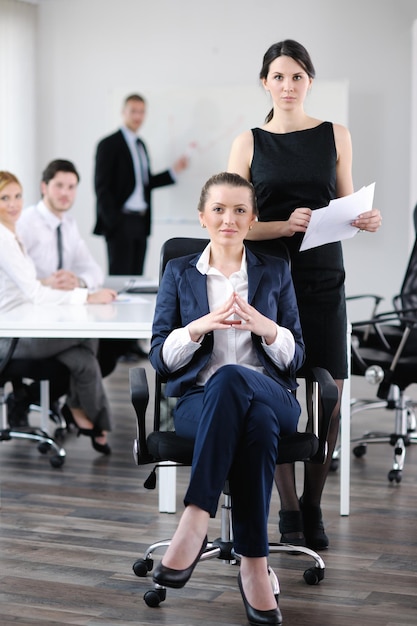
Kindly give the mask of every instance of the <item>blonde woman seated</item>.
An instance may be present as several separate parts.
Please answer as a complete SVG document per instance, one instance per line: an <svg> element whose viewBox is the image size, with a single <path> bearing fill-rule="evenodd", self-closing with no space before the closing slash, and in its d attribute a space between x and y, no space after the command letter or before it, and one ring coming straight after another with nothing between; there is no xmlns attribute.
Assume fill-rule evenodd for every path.
<svg viewBox="0 0 417 626"><path fill-rule="evenodd" d="M296 388L295 374L304 360L304 348L291 275L286 262L281 259L255 255L245 248L244 239L258 216L253 185L237 174L221 173L209 179L202 189L198 210L201 226L207 229L211 241L201 254L179 258L168 263L158 292L150 354L151 365L167 380L167 395L179 397L174 414L176 434L195 441L190 483L185 498L185 509L171 543L153 576L155 582L164 586L180 588L188 581L206 545L209 518L215 516L219 497L228 478L232 497L234 549L241 556L238 583L250 624L282 624L281 614L270 584L267 566L268 546L267 523L280 437L295 432L301 409L291 390Z"/></svg>
<svg viewBox="0 0 417 626"><path fill-rule="evenodd" d="M15 225L22 211L22 187L16 176L9 172L0 171L0 311L4 311L25 303L33 303L43 305L55 304L60 305L92 303L110 303L116 298L116 292L109 289L103 289L89 294L87 289L78 288L71 291L65 291L44 286L36 277L36 271L33 263L16 237ZM20 338L12 358L35 359L53 357L65 365L70 373L70 386L67 401L80 434L90 437L94 450L106 455L112 453L107 441L107 433L111 428L109 403L104 390L100 369L95 355L97 344L96 340L62 339ZM5 346L0 339L0 352L4 352Z"/></svg>

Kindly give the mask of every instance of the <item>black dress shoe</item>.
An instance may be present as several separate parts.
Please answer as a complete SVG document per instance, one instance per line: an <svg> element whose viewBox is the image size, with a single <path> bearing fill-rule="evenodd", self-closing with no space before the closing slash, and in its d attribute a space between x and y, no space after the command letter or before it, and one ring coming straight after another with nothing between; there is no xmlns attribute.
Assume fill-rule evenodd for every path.
<svg viewBox="0 0 417 626"><path fill-rule="evenodd" d="M278 606L277 608L263 611L253 608L248 602L244 592L240 572L238 573L238 584L242 597L248 621L251 626L280 626L282 623L282 615Z"/></svg>
<svg viewBox="0 0 417 626"><path fill-rule="evenodd" d="M282 543L305 547L306 543L303 531L303 520L301 511L279 510L279 529L281 533L280 543Z"/></svg>
<svg viewBox="0 0 417 626"><path fill-rule="evenodd" d="M320 506L316 506L305 504L302 497L299 499L300 507L303 519L304 533L307 547L316 551L326 550L329 546L329 539L325 532L322 516L322 512Z"/></svg>
<svg viewBox="0 0 417 626"><path fill-rule="evenodd" d="M13 429L25 428L29 427L28 416L29 414L30 400L24 387L15 392L8 395L6 399L8 423L10 428Z"/></svg>
<svg viewBox="0 0 417 626"><path fill-rule="evenodd" d="M196 558L188 568L181 570L174 569L164 566L160 561L153 574L153 581L158 584L164 587L176 588L177 589L184 587L190 578L199 560L201 555L205 550L208 540L206 535L203 541L201 548Z"/></svg>

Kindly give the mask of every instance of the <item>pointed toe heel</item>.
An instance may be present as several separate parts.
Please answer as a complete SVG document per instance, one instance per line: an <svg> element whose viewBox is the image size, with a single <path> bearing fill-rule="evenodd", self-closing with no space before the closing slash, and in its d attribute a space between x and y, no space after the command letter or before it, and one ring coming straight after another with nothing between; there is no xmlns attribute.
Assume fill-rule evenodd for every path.
<svg viewBox="0 0 417 626"><path fill-rule="evenodd" d="M208 540L206 535L203 542L200 550L196 558L188 568L182 570L174 569L164 566L160 561L153 574L153 582L166 588L167 587L179 589L185 586L192 574L196 566L200 559L201 555L205 550Z"/></svg>
<svg viewBox="0 0 417 626"><path fill-rule="evenodd" d="M278 605L275 609L265 610L265 611L256 609L250 605L246 597L243 587L240 572L238 573L238 583L248 621L251 626L280 626L282 623L282 615Z"/></svg>

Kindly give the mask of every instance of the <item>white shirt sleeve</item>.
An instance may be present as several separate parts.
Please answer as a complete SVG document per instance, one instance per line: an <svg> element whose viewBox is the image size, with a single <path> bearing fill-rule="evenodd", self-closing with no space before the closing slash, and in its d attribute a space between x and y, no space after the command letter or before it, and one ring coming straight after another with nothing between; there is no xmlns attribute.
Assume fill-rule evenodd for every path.
<svg viewBox="0 0 417 626"><path fill-rule="evenodd" d="M70 291L63 291L44 286L36 277L36 272L33 262L21 249L17 241L11 232L5 234L3 229L0 238L0 308L4 310L30 301L35 304L83 304L87 301L88 293L87 289L77 289Z"/></svg>
<svg viewBox="0 0 417 626"><path fill-rule="evenodd" d="M295 341L292 332L284 327L277 325L277 335L275 340L272 344L268 345L262 339L262 345L264 350L277 366L281 369L287 369L294 357L295 351Z"/></svg>
<svg viewBox="0 0 417 626"><path fill-rule="evenodd" d="M190 362L195 352L200 348L201 344L198 342L193 342L190 337L189 331L187 327L183 327L174 330L169 334L164 343L162 349L162 356L165 364L171 372L175 371Z"/></svg>

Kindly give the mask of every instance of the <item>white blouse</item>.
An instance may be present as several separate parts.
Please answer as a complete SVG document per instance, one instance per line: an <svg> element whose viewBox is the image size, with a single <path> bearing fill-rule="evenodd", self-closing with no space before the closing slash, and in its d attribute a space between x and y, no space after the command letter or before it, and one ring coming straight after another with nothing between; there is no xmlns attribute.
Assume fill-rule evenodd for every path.
<svg viewBox="0 0 417 626"><path fill-rule="evenodd" d="M0 224L0 311L7 311L21 304L30 303L43 305L56 304L84 304L88 296L88 290L79 288L69 291L53 289L43 285L36 277L36 270L32 261L11 230Z"/></svg>

